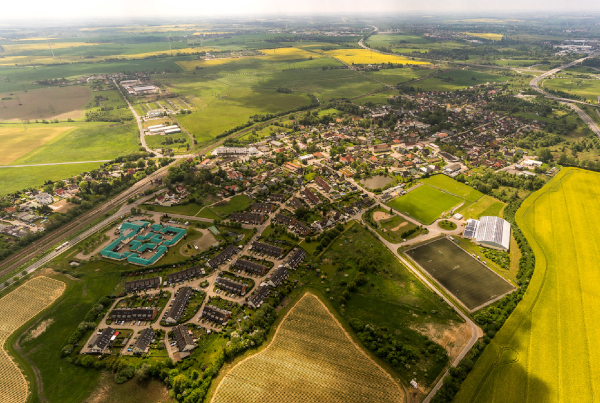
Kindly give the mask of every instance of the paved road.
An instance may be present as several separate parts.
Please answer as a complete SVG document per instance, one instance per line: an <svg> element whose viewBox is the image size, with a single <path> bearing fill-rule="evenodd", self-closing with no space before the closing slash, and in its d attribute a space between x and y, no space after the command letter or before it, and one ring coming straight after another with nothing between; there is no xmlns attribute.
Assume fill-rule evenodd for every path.
<svg viewBox="0 0 600 403"><path fill-rule="evenodd" d="M49 163L39 164L17 165L0 165L0 169L3 168L8 168L29 167L43 166L64 165L78 164L93 163L98 163L109 162L112 160L98 160L94 161L87 161L67 162Z"/></svg>
<svg viewBox="0 0 600 403"><path fill-rule="evenodd" d="M115 79L112 80L119 91L121 95L127 104L134 117L135 117L140 135L140 141L142 145L148 153L154 153L157 157L161 158L164 156L153 150L146 145L144 132L142 123L141 118L137 113L133 107L123 93L121 87L117 83Z"/></svg>

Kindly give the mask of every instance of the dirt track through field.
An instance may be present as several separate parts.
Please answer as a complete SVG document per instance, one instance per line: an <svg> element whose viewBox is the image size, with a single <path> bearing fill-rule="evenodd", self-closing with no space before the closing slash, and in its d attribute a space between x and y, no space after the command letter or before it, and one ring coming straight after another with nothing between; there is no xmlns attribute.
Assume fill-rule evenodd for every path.
<svg viewBox="0 0 600 403"><path fill-rule="evenodd" d="M61 295L65 288L65 283L44 276L40 276L28 281L0 299L0 345L3 345L12 333L51 304ZM29 393L27 380L5 350L3 348L0 352L0 403L22 403L26 401Z"/></svg>

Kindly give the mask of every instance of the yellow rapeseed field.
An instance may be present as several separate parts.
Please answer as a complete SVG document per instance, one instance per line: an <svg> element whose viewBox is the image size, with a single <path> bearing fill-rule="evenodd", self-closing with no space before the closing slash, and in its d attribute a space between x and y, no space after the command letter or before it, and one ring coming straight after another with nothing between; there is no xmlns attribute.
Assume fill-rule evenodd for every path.
<svg viewBox="0 0 600 403"><path fill-rule="evenodd" d="M355 64L375 64L390 63L400 64L423 65L431 64L429 62L417 61L402 56L392 55L388 55L365 49L339 49L323 52L326 54L340 60L348 65Z"/></svg>
<svg viewBox="0 0 600 403"><path fill-rule="evenodd" d="M536 264L534 273L524 298L484 352L462 386L454 402L484 403L491 402L532 403L595 402L600 394L600 350L597 345L600 340L600 273L600 174L573 168L566 168L539 190L523 202L517 213L516 220L534 251Z"/></svg>
<svg viewBox="0 0 600 403"><path fill-rule="evenodd" d="M400 403L406 400L402 387L359 348L350 338L334 317L317 297L311 294L305 294L288 313L280 325L271 343L262 351L240 362L229 371L218 386L212 399L213 403L285 402L290 403L318 402L323 403L352 403L357 402Z"/></svg>
<svg viewBox="0 0 600 403"><path fill-rule="evenodd" d="M477 37L494 41L499 41L501 40L503 36L502 34L490 33L475 33L465 32L465 34L470 36Z"/></svg>
<svg viewBox="0 0 600 403"><path fill-rule="evenodd" d="M0 346L3 346L9 335L55 301L62 293L65 287L64 283L47 277L41 276L28 281L16 289L0 299ZM0 403L21 403L26 401L28 393L28 387L27 382L19 369L9 356L4 349L0 349Z"/></svg>

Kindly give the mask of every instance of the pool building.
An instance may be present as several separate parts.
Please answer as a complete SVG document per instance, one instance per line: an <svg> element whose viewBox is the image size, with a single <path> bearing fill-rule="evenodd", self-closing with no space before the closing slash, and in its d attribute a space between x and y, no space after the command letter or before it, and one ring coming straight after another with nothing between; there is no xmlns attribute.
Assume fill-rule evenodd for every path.
<svg viewBox="0 0 600 403"><path fill-rule="evenodd" d="M169 247L176 245L186 234L185 229L157 224L151 224L146 221L136 221L132 222L123 222L119 228L119 237L107 246L100 252L101 256L111 259L119 261L127 260L128 263L144 266L155 264L163 255L167 253Z"/></svg>

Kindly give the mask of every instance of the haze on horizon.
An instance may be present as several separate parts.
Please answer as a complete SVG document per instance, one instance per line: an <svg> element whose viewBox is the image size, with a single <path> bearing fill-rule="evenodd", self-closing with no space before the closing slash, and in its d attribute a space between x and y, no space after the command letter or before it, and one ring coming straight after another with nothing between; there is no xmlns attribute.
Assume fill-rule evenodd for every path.
<svg viewBox="0 0 600 403"><path fill-rule="evenodd" d="M487 0L463 0L459 1L429 0L422 2L402 0L377 0L368 2L355 0L306 0L302 1L278 0L230 0L222 2L206 2L194 0L182 0L175 2L160 0L102 0L95 2L83 2L71 0L57 0L50 2L43 0L32 0L25 2L7 2L3 5L0 27L18 21L53 19L78 20L123 19L190 17L204 18L220 16L246 16L286 14L365 14L436 13L468 14L485 13L508 13L513 14L539 12L541 16L559 12L594 14L600 13L600 2L596 0L561 1L557 0L506 0L502 2Z"/></svg>

